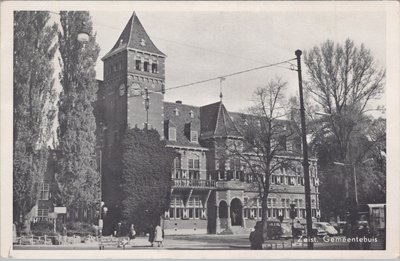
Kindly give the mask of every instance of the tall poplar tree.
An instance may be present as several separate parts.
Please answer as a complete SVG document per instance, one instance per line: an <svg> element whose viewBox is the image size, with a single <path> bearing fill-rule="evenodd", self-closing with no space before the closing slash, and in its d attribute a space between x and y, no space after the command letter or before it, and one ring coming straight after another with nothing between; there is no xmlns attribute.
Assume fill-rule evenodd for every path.
<svg viewBox="0 0 400 261"><path fill-rule="evenodd" d="M92 105L96 98L97 87L95 66L99 53L99 47L96 41L96 37L93 32L90 14L85 11L74 12L70 11L64 11L59 14L62 29L59 33L59 49L61 56L60 62L61 68L60 78L62 87L59 103L59 122L58 135L60 155L59 164L59 170L56 178L63 204L68 207L90 207L98 204L100 197L100 174L97 169L96 156L96 125ZM90 36L88 42L78 42L78 35L84 23Z"/></svg>
<svg viewBox="0 0 400 261"><path fill-rule="evenodd" d="M46 144L50 137L50 131L55 114L52 108L55 98L53 73L54 75L53 60L57 47L55 40L57 33L57 26L48 24L50 17L49 12L23 11L14 12L14 37L13 92L14 96L13 133L13 221L26 222L27 215L36 203L43 177L47 164L47 151Z"/></svg>

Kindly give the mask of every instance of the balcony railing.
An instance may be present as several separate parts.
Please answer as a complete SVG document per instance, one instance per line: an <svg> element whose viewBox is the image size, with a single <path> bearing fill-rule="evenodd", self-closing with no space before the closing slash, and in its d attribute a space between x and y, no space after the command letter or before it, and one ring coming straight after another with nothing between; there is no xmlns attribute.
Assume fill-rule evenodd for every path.
<svg viewBox="0 0 400 261"><path fill-rule="evenodd" d="M176 188L215 188L216 186L216 182L213 180L209 180L191 179L172 179L172 186Z"/></svg>

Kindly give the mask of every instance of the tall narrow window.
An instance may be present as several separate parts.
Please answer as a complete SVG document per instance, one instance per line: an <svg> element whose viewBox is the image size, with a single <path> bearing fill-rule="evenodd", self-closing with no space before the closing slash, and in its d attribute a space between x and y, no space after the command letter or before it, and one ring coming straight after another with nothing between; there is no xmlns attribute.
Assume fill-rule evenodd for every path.
<svg viewBox="0 0 400 261"><path fill-rule="evenodd" d="M149 72L149 63L150 62L146 61L144 63L144 70L145 72Z"/></svg>
<svg viewBox="0 0 400 261"><path fill-rule="evenodd" d="M41 188L40 197L41 200L48 200L49 198L49 183L43 183Z"/></svg>
<svg viewBox="0 0 400 261"><path fill-rule="evenodd" d="M135 69L137 70L141 70L141 60L136 60L135 63Z"/></svg>
<svg viewBox="0 0 400 261"><path fill-rule="evenodd" d="M169 136L169 140L174 141L176 141L176 128L169 128L169 132L168 134Z"/></svg>
<svg viewBox="0 0 400 261"><path fill-rule="evenodd" d="M191 131L191 142L196 142L197 144L198 140L198 132L196 131Z"/></svg>
<svg viewBox="0 0 400 261"><path fill-rule="evenodd" d="M198 159L188 159L189 178L190 179L200 179L200 160Z"/></svg>
<svg viewBox="0 0 400 261"><path fill-rule="evenodd" d="M156 63L152 63L151 69L152 67L152 73L156 73L154 74L158 73L157 63L156 65Z"/></svg>

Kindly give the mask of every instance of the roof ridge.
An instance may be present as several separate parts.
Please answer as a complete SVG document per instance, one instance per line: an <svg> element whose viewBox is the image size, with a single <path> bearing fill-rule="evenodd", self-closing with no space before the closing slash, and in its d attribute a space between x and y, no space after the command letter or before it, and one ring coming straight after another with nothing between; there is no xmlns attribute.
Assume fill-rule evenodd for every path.
<svg viewBox="0 0 400 261"><path fill-rule="evenodd" d="M221 105L221 101L219 101L220 104L219 105L217 116L216 123L215 127L213 131L213 136L216 135L216 130L218 129L218 125L220 114ZM213 105L217 104L219 102L213 104Z"/></svg>
<svg viewBox="0 0 400 261"><path fill-rule="evenodd" d="M131 41L132 31L133 27L134 19L136 16L136 14L134 10L131 16L130 20L132 20L131 22L130 29L128 40L127 47L129 47Z"/></svg>
<svg viewBox="0 0 400 261"><path fill-rule="evenodd" d="M222 109L221 113L223 114L222 118L224 123L224 127L226 135L228 136L228 133L226 119L224 118L228 115L225 115L225 113L223 109L224 108L225 108L226 111L226 109L227 108L223 107L222 106L222 100L221 103L221 111Z"/></svg>

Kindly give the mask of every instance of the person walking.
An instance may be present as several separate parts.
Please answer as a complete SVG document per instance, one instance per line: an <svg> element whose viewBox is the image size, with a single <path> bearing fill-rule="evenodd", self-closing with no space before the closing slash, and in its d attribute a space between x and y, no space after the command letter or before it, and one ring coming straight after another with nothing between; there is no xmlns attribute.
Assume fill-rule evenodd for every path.
<svg viewBox="0 0 400 261"><path fill-rule="evenodd" d="M154 226L152 225L150 225L149 230L149 237L148 241L151 243L151 247L153 247L154 240L155 236Z"/></svg>
<svg viewBox="0 0 400 261"><path fill-rule="evenodd" d="M155 229L155 242L157 242L158 246L158 247L163 246L163 231L161 227L159 226L161 225L157 225Z"/></svg>
<svg viewBox="0 0 400 261"><path fill-rule="evenodd" d="M115 235L118 239L117 240L118 242L117 247L120 248L121 246L121 238L120 238L122 235L122 222L120 222L122 221L118 222L115 233Z"/></svg>
<svg viewBox="0 0 400 261"><path fill-rule="evenodd" d="M250 249L255 250L262 250L263 236L262 229L262 225L261 221L258 221L255 226L254 229L255 230L251 232L249 237L250 243Z"/></svg>
<svg viewBox="0 0 400 261"><path fill-rule="evenodd" d="M135 229L134 224L131 224L129 237L130 241L131 242L129 242L132 247L133 247L135 236L136 238L136 233Z"/></svg>

